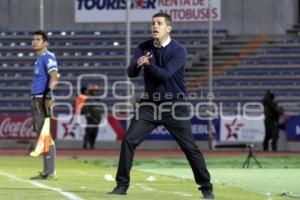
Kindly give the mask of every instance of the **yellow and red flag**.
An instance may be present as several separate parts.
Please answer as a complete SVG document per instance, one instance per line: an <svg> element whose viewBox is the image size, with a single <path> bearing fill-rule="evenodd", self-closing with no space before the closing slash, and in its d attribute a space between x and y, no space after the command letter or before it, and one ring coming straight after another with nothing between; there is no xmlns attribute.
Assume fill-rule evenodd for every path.
<svg viewBox="0 0 300 200"><path fill-rule="evenodd" d="M36 145L35 150L30 153L30 156L36 157L40 155L41 153L45 153L49 151L49 147L52 145L54 145L54 142L51 136L50 131L50 117L46 117L48 118L45 118L43 126L40 134L37 141Z"/></svg>

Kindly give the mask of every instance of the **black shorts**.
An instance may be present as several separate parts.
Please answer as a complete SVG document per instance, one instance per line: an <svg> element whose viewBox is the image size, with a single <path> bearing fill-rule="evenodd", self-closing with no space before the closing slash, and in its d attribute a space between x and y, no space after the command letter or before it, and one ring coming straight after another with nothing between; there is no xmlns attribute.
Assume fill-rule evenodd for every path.
<svg viewBox="0 0 300 200"><path fill-rule="evenodd" d="M41 131L44 123L45 118L48 117L49 117L49 110L48 112L45 106L45 103L44 98L37 98L33 97L32 100L32 104L33 122L33 131L34 131L39 134L40 134Z"/></svg>

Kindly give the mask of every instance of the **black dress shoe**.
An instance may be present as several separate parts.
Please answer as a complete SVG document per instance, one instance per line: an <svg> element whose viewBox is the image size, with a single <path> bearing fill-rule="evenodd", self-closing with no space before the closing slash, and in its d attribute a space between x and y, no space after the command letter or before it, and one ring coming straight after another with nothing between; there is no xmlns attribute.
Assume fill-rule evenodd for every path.
<svg viewBox="0 0 300 200"><path fill-rule="evenodd" d="M206 199L215 199L215 196L211 189L205 189L201 190L203 197L201 198Z"/></svg>
<svg viewBox="0 0 300 200"><path fill-rule="evenodd" d="M127 187L117 186L110 192L106 194L121 195L126 195L127 193L127 188L125 188Z"/></svg>

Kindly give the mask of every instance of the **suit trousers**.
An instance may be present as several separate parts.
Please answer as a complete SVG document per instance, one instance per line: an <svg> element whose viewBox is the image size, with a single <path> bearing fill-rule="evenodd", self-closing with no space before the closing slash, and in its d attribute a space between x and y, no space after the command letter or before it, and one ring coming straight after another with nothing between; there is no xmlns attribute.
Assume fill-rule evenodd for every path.
<svg viewBox="0 0 300 200"><path fill-rule="evenodd" d="M130 172L132 165L135 150L138 145L147 138L147 137L157 126L162 125L167 129L177 142L184 153L192 169L196 183L202 187L199 189L212 189L212 185L210 182L210 175L207 169L204 158L197 145L192 135L190 120L175 119L175 117L184 117L189 116L189 108L185 105L176 106L172 112L162 112L162 107L157 107L160 105L153 106L152 104L148 106L146 105L140 106L136 113L122 142L121 147L120 156L116 178L117 185L128 189L130 181ZM169 105L163 107L164 110L171 109Z"/></svg>

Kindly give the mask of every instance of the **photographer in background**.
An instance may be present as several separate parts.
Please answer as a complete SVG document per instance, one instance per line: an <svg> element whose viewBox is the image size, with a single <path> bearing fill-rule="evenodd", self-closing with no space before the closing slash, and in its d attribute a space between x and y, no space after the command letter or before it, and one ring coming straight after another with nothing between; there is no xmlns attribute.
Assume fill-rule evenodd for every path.
<svg viewBox="0 0 300 200"><path fill-rule="evenodd" d="M264 112L265 118L264 122L265 126L265 137L263 143L263 149L264 151L268 151L269 147L269 141L272 140L271 145L272 145L272 149L273 151L277 151L278 142L279 134L279 119L282 114L283 116L283 108L278 106L278 105L274 100L275 96L274 91L270 90L267 90L263 99L262 102L264 106Z"/></svg>

